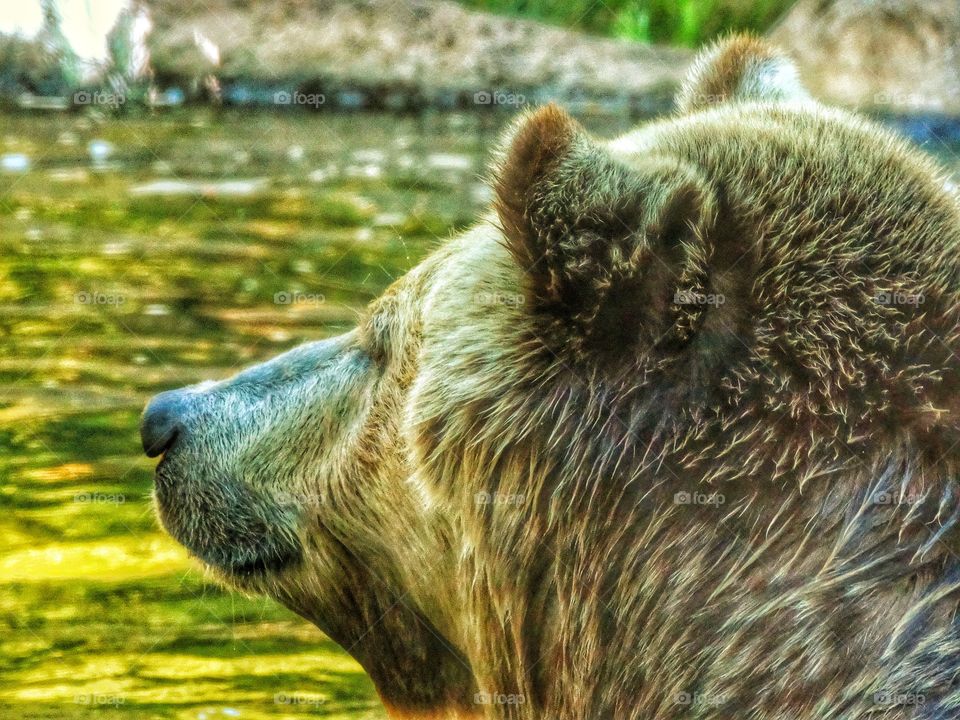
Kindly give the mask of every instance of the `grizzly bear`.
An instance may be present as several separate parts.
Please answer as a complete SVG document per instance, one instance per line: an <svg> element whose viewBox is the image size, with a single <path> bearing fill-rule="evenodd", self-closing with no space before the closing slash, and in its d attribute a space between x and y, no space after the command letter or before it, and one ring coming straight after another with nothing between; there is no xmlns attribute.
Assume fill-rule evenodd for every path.
<svg viewBox="0 0 960 720"><path fill-rule="evenodd" d="M493 166L491 211L388 289L355 330L333 339L307 344L227 380L160 394L145 410L141 430L148 455L164 455L156 470L156 502L163 527L227 583L274 598L318 626L368 671L391 717L572 720L960 718L960 423L960 206L934 161L875 123L808 98L788 60L759 41L738 36L707 51L693 68L674 114L605 143L553 105L523 115L507 135Z"/></svg>

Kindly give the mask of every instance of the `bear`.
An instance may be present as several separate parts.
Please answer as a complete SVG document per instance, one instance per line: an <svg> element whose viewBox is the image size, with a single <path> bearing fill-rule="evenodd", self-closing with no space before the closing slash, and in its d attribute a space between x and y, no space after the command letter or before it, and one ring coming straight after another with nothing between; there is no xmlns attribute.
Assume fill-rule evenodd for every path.
<svg viewBox="0 0 960 720"><path fill-rule="evenodd" d="M816 102L803 88L790 60L761 40L735 35L706 50L693 67L673 112L607 142L594 137L555 104L526 112L511 126L492 162L490 209L386 290L350 333L309 343L228 379L161 393L145 408L140 430L146 454L156 458L155 501L162 526L227 585L274 598L326 632L368 671L391 718L578 720L960 718L960 483L960 260L960 205L934 160L870 119Z"/></svg>

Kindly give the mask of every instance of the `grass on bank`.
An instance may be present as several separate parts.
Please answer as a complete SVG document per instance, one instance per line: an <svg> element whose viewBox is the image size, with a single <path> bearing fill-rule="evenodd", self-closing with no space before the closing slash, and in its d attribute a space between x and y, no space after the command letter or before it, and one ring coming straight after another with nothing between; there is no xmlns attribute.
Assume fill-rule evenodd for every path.
<svg viewBox="0 0 960 720"><path fill-rule="evenodd" d="M603 0L570 0L563 2L548 0L461 0L461 4L477 10L532 19L596 34L648 43L662 43L694 47L732 30L748 30L760 33L767 31L793 4L793 0Z"/></svg>

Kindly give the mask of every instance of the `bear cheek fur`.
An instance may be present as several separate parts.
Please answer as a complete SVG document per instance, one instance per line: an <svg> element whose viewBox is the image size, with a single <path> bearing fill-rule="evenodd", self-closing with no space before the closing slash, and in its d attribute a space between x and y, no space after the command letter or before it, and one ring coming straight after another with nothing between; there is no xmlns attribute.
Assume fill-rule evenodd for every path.
<svg viewBox="0 0 960 720"><path fill-rule="evenodd" d="M392 718L474 718L473 694L477 691L469 663L460 652L456 618L459 605L443 593L453 568L446 521L418 490L403 425L405 404L414 378L419 375L420 323L426 297L440 261L451 253L444 248L392 286L374 305L360 332L362 345L380 368L368 412L354 421L349 450L342 451L346 464L333 470L338 510L315 528L315 540L302 577L284 587L281 602L318 625L358 660L371 677Z"/></svg>

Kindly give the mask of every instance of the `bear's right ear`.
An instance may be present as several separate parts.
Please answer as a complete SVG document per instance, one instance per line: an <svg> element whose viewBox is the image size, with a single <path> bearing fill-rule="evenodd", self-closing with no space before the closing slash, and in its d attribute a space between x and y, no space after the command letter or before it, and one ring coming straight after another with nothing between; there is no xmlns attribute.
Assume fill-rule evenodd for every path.
<svg viewBox="0 0 960 720"><path fill-rule="evenodd" d="M538 317L543 340L550 335L557 350L588 354L628 351L640 344L647 348L663 343L686 340L704 309L703 304L682 301L704 291L709 247L707 237L714 218L714 193L697 171L673 158L653 155L627 164L613 157L605 147L593 141L576 121L553 104L523 117L509 136L495 172L495 205L507 247L524 274L527 306Z"/></svg>

